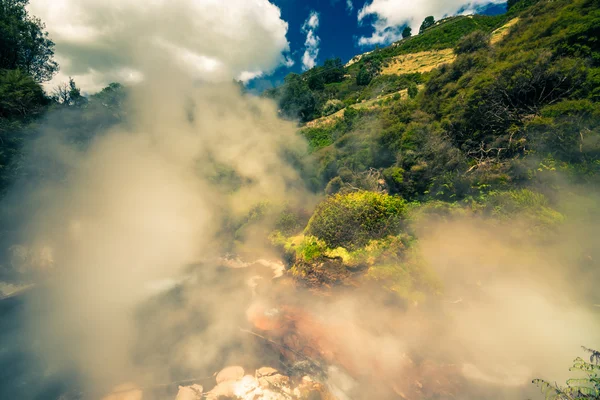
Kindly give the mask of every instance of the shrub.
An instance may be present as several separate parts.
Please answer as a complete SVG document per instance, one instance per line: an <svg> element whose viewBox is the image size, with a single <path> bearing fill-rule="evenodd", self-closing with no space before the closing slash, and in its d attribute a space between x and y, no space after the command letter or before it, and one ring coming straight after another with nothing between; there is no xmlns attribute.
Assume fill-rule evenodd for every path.
<svg viewBox="0 0 600 400"><path fill-rule="evenodd" d="M473 53L480 50L490 48L490 38L488 34L482 31L478 30L471 33L466 36L458 42L454 49L456 55Z"/></svg>
<svg viewBox="0 0 600 400"><path fill-rule="evenodd" d="M413 83L408 88L407 93L408 91L408 96L412 99L416 97L418 93L418 89L417 85Z"/></svg>
<svg viewBox="0 0 600 400"><path fill-rule="evenodd" d="M522 220L526 222L529 230L534 231L544 230L558 225L564 221L564 217L562 214L550 207L547 198L542 194L526 189L497 192L493 192L486 198L483 211L497 218L507 220L512 220L518 215Z"/></svg>
<svg viewBox="0 0 600 400"><path fill-rule="evenodd" d="M344 103L337 99L331 99L333 100L328 100L324 105L322 111L322 115L326 116L330 115L344 108Z"/></svg>
<svg viewBox="0 0 600 400"><path fill-rule="evenodd" d="M365 191L360 191L346 194L337 194L329 197L319 204L307 226L307 233L322 239L331 248L344 247L350 249L366 245L371 239L379 239L398 232L405 213L405 202L401 197Z"/></svg>

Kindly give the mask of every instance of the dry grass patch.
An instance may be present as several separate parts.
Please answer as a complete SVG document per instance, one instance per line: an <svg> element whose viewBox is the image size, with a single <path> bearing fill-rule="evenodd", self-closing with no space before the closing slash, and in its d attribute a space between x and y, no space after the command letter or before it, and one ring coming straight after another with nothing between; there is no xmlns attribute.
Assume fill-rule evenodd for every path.
<svg viewBox="0 0 600 400"><path fill-rule="evenodd" d="M490 41L492 45L494 45L499 42L507 36L509 32L511 27L513 27L516 23L520 22L518 17L511 20L501 27L497 29L492 32Z"/></svg>
<svg viewBox="0 0 600 400"><path fill-rule="evenodd" d="M424 73L432 70L440 65L453 62L456 57L454 54L452 49L443 49L441 50L427 51L396 56L390 59L388 66L384 67L381 73L384 74L394 74L398 75L414 73Z"/></svg>

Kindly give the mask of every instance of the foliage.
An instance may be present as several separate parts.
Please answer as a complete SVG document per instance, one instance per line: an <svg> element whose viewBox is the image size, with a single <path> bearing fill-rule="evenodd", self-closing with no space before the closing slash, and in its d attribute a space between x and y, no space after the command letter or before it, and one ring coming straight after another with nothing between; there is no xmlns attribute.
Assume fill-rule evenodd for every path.
<svg viewBox="0 0 600 400"><path fill-rule="evenodd" d="M66 106L76 106L80 107L86 103L87 99L81 95L80 89L76 85L73 79L69 77L69 82L64 84L59 85L55 88L53 93L52 98L56 103Z"/></svg>
<svg viewBox="0 0 600 400"><path fill-rule="evenodd" d="M371 82L372 76L367 67L363 66L359 71L356 78L356 83L361 86L365 86L369 84Z"/></svg>
<svg viewBox="0 0 600 400"><path fill-rule="evenodd" d="M286 77L285 82L279 102L282 114L286 117L292 119L298 119L301 121L307 121L313 119L317 110L317 102L306 81L299 75L295 74L291 74Z"/></svg>
<svg viewBox="0 0 600 400"><path fill-rule="evenodd" d="M323 107L322 114L325 116L330 115L344 108L344 104L339 100L336 99L332 99L327 101Z"/></svg>
<svg viewBox="0 0 600 400"><path fill-rule="evenodd" d="M425 31L427 29L435 24L435 20L433 16L429 16L425 18L420 27L419 32L421 33Z"/></svg>
<svg viewBox="0 0 600 400"><path fill-rule="evenodd" d="M589 362L579 357L574 360L574 363L570 370L582 373L586 377L580 378L573 378L568 380L565 387L561 387L557 385L553 385L542 379L534 379L532 382L541 388L542 392L547 400L563 400L586 399L591 400L600 398L600 352L583 347L584 351L590 353Z"/></svg>
<svg viewBox="0 0 600 400"><path fill-rule="evenodd" d="M44 31L44 24L37 18L30 16L25 8L30 0L0 0L0 69L11 70L19 69L30 75L38 82L49 81L58 70L58 64L53 60L54 50L54 44L48 37L48 33Z"/></svg>
<svg viewBox="0 0 600 400"><path fill-rule="evenodd" d="M477 51L490 48L490 38L488 34L480 30L477 30L467 35L458 42L454 49L454 53L458 55L462 54L466 54L473 53Z"/></svg>
<svg viewBox="0 0 600 400"><path fill-rule="evenodd" d="M345 73L343 64L340 58L326 59L322 68L324 81L326 84L335 83L341 82L344 78Z"/></svg>
<svg viewBox="0 0 600 400"><path fill-rule="evenodd" d="M403 29L402 34L402 38L407 38L412 36L412 28L411 30L410 26L407 26Z"/></svg>
<svg viewBox="0 0 600 400"><path fill-rule="evenodd" d="M528 230L534 232L547 229L557 225L564 221L564 216L560 213L550 207L547 198L541 194L528 189L520 189L501 192L493 192L486 196L484 204L484 212L498 219L512 220L517 214L521 220L526 222Z"/></svg>
<svg viewBox="0 0 600 400"><path fill-rule="evenodd" d="M408 88L408 92L407 93L410 98L413 99L417 96L418 92L418 88L416 84L415 83L411 83Z"/></svg>
<svg viewBox="0 0 600 400"><path fill-rule="evenodd" d="M30 76L22 71L18 70L0 70L0 119L9 119L30 117L38 113L42 107L48 104L48 101L41 86Z"/></svg>
<svg viewBox="0 0 600 400"><path fill-rule="evenodd" d="M318 205L307 227L307 233L324 241L330 248L343 247L351 249L367 244L369 240L381 238L399 231L404 214L405 206L404 200L399 197L385 194L361 191L344 194L340 193L329 197Z"/></svg>

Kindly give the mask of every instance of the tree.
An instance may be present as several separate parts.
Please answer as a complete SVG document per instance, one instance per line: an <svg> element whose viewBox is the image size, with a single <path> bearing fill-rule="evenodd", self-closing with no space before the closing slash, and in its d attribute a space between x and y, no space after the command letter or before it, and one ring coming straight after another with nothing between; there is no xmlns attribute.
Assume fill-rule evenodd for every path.
<svg viewBox="0 0 600 400"><path fill-rule="evenodd" d="M369 55L362 58L362 64L357 75L356 80L357 84L361 86L365 86L369 84L373 78L379 74L381 70L382 66L381 58L376 56L374 57Z"/></svg>
<svg viewBox="0 0 600 400"><path fill-rule="evenodd" d="M32 77L20 70L5 70L0 72L0 120L5 119L12 119L16 118L23 119L30 117L40 111L42 107L46 105L48 101L40 84L34 81ZM2 129L0 127L0 134Z"/></svg>
<svg viewBox="0 0 600 400"><path fill-rule="evenodd" d="M323 79L326 84L330 83L334 83L341 82L344 78L345 73L343 64L340 58L333 58L325 61L323 67Z"/></svg>
<svg viewBox="0 0 600 400"><path fill-rule="evenodd" d="M430 27L434 25L435 21L435 20L433 16L429 16L425 18L420 28L419 33L421 33Z"/></svg>
<svg viewBox="0 0 600 400"><path fill-rule="evenodd" d="M308 121L315 115L317 108L317 102L307 83L303 79L300 75L291 72L285 79L282 95L279 102L281 111L285 117L293 119L299 119L303 122Z"/></svg>
<svg viewBox="0 0 600 400"><path fill-rule="evenodd" d="M357 85L364 86L368 85L372 79L372 76L367 67L363 65L360 69L357 75L356 80Z"/></svg>
<svg viewBox="0 0 600 400"><path fill-rule="evenodd" d="M512 8L515 4L519 2L521 0L508 0L507 3L507 8L508 10Z"/></svg>
<svg viewBox="0 0 600 400"><path fill-rule="evenodd" d="M308 86L311 90L322 91L325 86L325 81L323 75L323 68L313 68L307 73L308 75L307 82Z"/></svg>
<svg viewBox="0 0 600 400"><path fill-rule="evenodd" d="M407 38L411 36L412 36L412 29L408 26L406 26L402 32L402 36L403 38Z"/></svg>
<svg viewBox="0 0 600 400"><path fill-rule="evenodd" d="M52 99L57 103L66 106L81 106L85 104L87 100L83 95L82 97L80 90L76 85L75 81L70 77L68 83L64 83L59 85L55 88L53 92Z"/></svg>
<svg viewBox="0 0 600 400"><path fill-rule="evenodd" d="M0 69L21 69L39 82L49 81L58 70L58 64L53 60L54 50L54 43L49 39L43 23L37 18L30 16L25 8L30 0L0 0Z"/></svg>

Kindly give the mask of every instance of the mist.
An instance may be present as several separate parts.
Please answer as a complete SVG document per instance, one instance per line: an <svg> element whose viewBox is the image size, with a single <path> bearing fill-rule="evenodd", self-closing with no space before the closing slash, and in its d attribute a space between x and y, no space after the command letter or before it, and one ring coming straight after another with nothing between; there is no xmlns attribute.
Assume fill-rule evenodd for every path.
<svg viewBox="0 0 600 400"><path fill-rule="evenodd" d="M67 376L67 391L75 398L125 399L127 394L147 398L175 398L181 385L202 384L206 390L222 387L217 373L227 367L243 366L232 393L239 398L255 398L239 387L252 371L268 365L298 380L308 375L338 399L527 398L540 393L530 380L539 377L562 383L569 375L568 367L583 346L600 348L600 301L597 288L599 251L595 249L598 231L597 193L585 187L587 201L571 197L563 200L579 210L568 221L547 236L529 237L527 220L516 212L510 222L467 214L409 220L404 227L419 239L413 254L436 281L438 290L422 301L407 301L374 285L350 285L311 291L286 274L291 262L266 238L274 229L276 212L288 208L298 213L313 209L322 198L307 189L299 167L309 148L294 122L281 119L275 102L243 92L233 81L241 72L270 71L286 57L285 26L270 3L268 10L277 29L251 24L258 33L241 41L211 26L206 43L186 37L194 20L186 19L181 32L175 24L161 24L152 41L145 37L153 32L149 24L166 6L159 1L149 14L140 13L133 24L104 38L102 52L123 63L103 67L112 77L132 67L141 77L128 87L127 121L96 134L83 146L66 136L63 111L53 111L39 127L40 135L27 144L26 163L39 174L35 180L17 182L0 204L13 233L9 241L9 271L2 271L5 279L34 285L26 295L21 335L44 376ZM173 51L205 53L226 67L209 75L173 56ZM257 207L266 205L271 215L253 220ZM271 38L276 45L263 49L260 39ZM116 26L126 23L122 12L114 14ZM50 394L27 389L40 398L59 398ZM105 19L108 9L93 0ZM75 57L76 48L84 42L69 48L69 57ZM268 51L265 62L259 60L262 50ZM242 20L253 22L254 10ZM12 338L9 347L20 343L21 338ZM299 396L290 386L287 397ZM90 72L79 66L73 72ZM187 6L176 12L186 15Z"/></svg>

